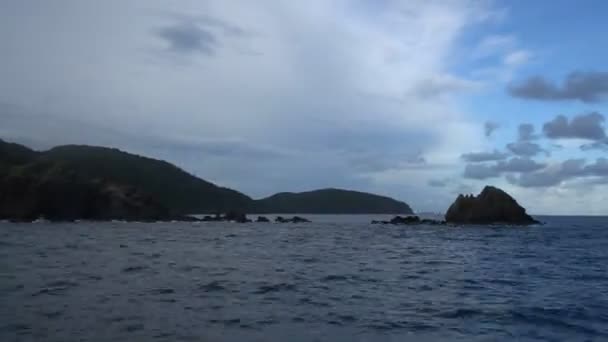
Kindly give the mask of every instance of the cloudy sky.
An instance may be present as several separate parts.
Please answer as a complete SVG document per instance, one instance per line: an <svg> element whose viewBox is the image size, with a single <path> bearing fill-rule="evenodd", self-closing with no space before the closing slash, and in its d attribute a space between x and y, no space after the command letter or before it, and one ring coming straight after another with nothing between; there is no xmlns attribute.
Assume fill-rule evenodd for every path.
<svg viewBox="0 0 608 342"><path fill-rule="evenodd" d="M139 0L74 0L40 1L0 0L0 138L42 149L61 144L92 144L109 146L168 160L203 178L259 198L278 191L299 191L332 186L386 194L408 202L418 211L444 211L458 192L477 192L487 183L504 188L535 214L608 214L608 140L604 123L608 108L608 46L606 42L608 1L588 0L576 4L568 0L525 1L459 0L306 0L211 0L181 1Z"/></svg>

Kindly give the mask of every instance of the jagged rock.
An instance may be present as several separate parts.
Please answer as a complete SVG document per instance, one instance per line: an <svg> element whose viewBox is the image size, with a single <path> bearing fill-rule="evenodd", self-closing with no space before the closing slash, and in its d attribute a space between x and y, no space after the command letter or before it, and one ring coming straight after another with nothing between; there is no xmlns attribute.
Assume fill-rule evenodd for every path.
<svg viewBox="0 0 608 342"><path fill-rule="evenodd" d="M297 216L295 216L291 218L283 218L282 216L278 216L277 218L276 216L275 222L280 223L307 223L311 222L311 221L305 218Z"/></svg>
<svg viewBox="0 0 608 342"><path fill-rule="evenodd" d="M311 221L305 218L297 216L294 216L291 220L292 223L310 223Z"/></svg>
<svg viewBox="0 0 608 342"><path fill-rule="evenodd" d="M223 221L231 221L239 223L245 223L250 222L252 221L248 219L244 213L235 211L231 211L227 213L223 216Z"/></svg>
<svg viewBox="0 0 608 342"><path fill-rule="evenodd" d="M394 218L389 221L389 223L394 224L413 224L420 223L420 218L417 216L409 216L403 217L399 216L395 216Z"/></svg>
<svg viewBox="0 0 608 342"><path fill-rule="evenodd" d="M262 216L258 216L258 217L256 221L256 222L261 223L266 223L271 221L266 217Z"/></svg>
<svg viewBox="0 0 608 342"><path fill-rule="evenodd" d="M522 225L539 223L527 214L525 209L518 204L512 197L502 190L491 186L486 186L478 196L469 195L465 196L461 194L449 208L445 216L446 221L451 223L468 224L483 224L502 223Z"/></svg>
<svg viewBox="0 0 608 342"><path fill-rule="evenodd" d="M0 177L0 219L7 219L17 221L33 221L41 218L52 221L99 220L158 221L185 220L188 218L172 215L170 211L151 197L130 186L126 186L102 180L89 180L82 177L63 165L51 163L36 163L22 167L15 167L9 170L4 176Z"/></svg>
<svg viewBox="0 0 608 342"><path fill-rule="evenodd" d="M445 221L440 221L429 219L421 219L417 216L408 216L404 217L400 216L396 216L389 221L382 221L374 220L370 223L375 224L382 224L405 225L417 225L421 224L432 225L441 225L445 224Z"/></svg>

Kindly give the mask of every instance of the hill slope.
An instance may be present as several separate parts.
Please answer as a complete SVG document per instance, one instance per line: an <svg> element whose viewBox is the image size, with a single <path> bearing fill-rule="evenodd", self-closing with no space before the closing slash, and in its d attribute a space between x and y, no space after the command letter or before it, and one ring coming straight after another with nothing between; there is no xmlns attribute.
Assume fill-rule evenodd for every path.
<svg viewBox="0 0 608 342"><path fill-rule="evenodd" d="M298 193L279 193L269 197L255 201L253 211L260 213L281 213L326 214L412 214L413 212L409 205L391 198L362 192L337 189L323 189L313 191Z"/></svg>
<svg viewBox="0 0 608 342"><path fill-rule="evenodd" d="M48 151L42 153L41 158L54 161L60 161L68 164L79 172L93 178L100 178L136 187L158 199L165 206L177 212L184 213L205 213L219 211L225 211L237 208L247 208L252 200L247 196L231 189L223 188L194 176L167 162L131 154L115 149L100 147L69 145L56 147Z"/></svg>
<svg viewBox="0 0 608 342"><path fill-rule="evenodd" d="M76 145L59 146L43 152L36 152L24 146L0 141L0 176L8 174L17 167L33 165L37 168L52 167L57 164L76 173L79 179L106 182L135 189L143 195L148 195L176 214L182 214L224 212L231 210L264 213L304 213L337 214L390 213L409 214L413 211L407 204L390 198L361 192L335 189L328 189L299 193L280 193L257 201L237 191L221 187L194 176L168 162L132 154L111 148ZM38 174L44 174L43 170Z"/></svg>
<svg viewBox="0 0 608 342"><path fill-rule="evenodd" d="M38 156L38 152L36 152L22 145L6 142L0 138L0 166L5 165L3 166L21 165L29 162L33 160Z"/></svg>

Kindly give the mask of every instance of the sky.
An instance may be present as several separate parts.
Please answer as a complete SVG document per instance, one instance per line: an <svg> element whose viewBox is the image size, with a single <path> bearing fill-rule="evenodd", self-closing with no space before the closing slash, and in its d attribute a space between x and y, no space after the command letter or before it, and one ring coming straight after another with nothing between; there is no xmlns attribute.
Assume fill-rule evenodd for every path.
<svg viewBox="0 0 608 342"><path fill-rule="evenodd" d="M487 184L500 187L512 195L533 214L608 214L608 139L604 123L608 109L608 43L606 39L608 2L601 0L570 1L566 0L511 1L473 0L306 0L203 0L189 1L131 0L0 1L0 138L41 149L64 144L104 145L169 161L195 175L259 198L281 191L300 191L333 187L380 193L408 202L417 211L444 212L458 193L477 193Z"/></svg>

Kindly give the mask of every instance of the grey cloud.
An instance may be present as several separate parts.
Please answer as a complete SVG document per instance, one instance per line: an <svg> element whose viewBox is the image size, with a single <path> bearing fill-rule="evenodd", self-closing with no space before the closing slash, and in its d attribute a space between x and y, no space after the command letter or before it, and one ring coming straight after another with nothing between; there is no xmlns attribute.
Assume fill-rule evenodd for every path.
<svg viewBox="0 0 608 342"><path fill-rule="evenodd" d="M554 119L544 124L543 129L544 134L549 138L553 139L566 138L577 138L591 140L601 140L606 138L606 134L603 125L605 120L604 116L596 112L592 112L587 114L583 114L576 116L569 121L565 116L559 115Z"/></svg>
<svg viewBox="0 0 608 342"><path fill-rule="evenodd" d="M584 174L585 159L569 159L550 168L547 168L541 171L532 173L524 173L519 175L518 177L512 176L507 177L507 179L510 183L524 187L546 187L558 185L564 181Z"/></svg>
<svg viewBox="0 0 608 342"><path fill-rule="evenodd" d="M516 157L505 161L499 161L493 164L467 164L465 168L464 175L465 178L474 179L483 179L499 177L504 173L530 173L545 168L546 164L539 163L529 158L522 158Z"/></svg>
<svg viewBox="0 0 608 342"><path fill-rule="evenodd" d="M579 100L583 102L597 102L608 98L608 72L585 72L578 71L569 74L566 78L561 86L547 80L540 76L536 76L529 78L520 84L513 85L508 88L508 91L512 96L526 99L541 100Z"/></svg>
<svg viewBox="0 0 608 342"><path fill-rule="evenodd" d="M442 188L448 185L446 180L436 179L432 179L428 181L428 185L432 187L435 187Z"/></svg>
<svg viewBox="0 0 608 342"><path fill-rule="evenodd" d="M240 140L194 140L189 141L181 139L154 138L150 138L149 146L158 149L167 149L170 151L178 151L187 153L198 154L211 157L218 157L252 159L261 160L284 158L292 154L273 146L269 146Z"/></svg>
<svg viewBox="0 0 608 342"><path fill-rule="evenodd" d="M497 163L494 167L494 169L500 172L511 172L526 173L536 171L545 168L546 164L539 163L529 158L522 158L516 157L510 159L507 161L501 161Z"/></svg>
<svg viewBox="0 0 608 342"><path fill-rule="evenodd" d="M501 152L497 150L492 151L494 152L476 152L466 153L461 156L462 159L467 162L474 163L490 161L494 161L503 160L507 158L508 154Z"/></svg>
<svg viewBox="0 0 608 342"><path fill-rule="evenodd" d="M464 177L470 179L474 179L481 180L491 178L499 177L501 174L501 172L497 170L494 166L482 164L466 164L464 172Z"/></svg>
<svg viewBox="0 0 608 342"><path fill-rule="evenodd" d="M521 173L518 177L512 176L507 177L507 180L512 183L524 187L545 187L558 185L565 181L580 178L589 177L592 182L596 182L599 176L600 181L608 176L608 159L604 158L598 158L594 163L586 165L585 159L570 159L563 162L544 169L537 172L527 173Z"/></svg>
<svg viewBox="0 0 608 342"><path fill-rule="evenodd" d="M490 137L493 133L493 132L499 128L499 124L495 122L488 121L484 123L484 132L486 137Z"/></svg>
<svg viewBox="0 0 608 342"><path fill-rule="evenodd" d="M455 194L471 194L474 192L474 188L472 185L468 184L460 183L462 184L458 184L451 192Z"/></svg>
<svg viewBox="0 0 608 342"><path fill-rule="evenodd" d="M524 123L525 124L520 124L518 127L518 141L529 141L538 139L538 137L534 132L535 130L533 125L532 124Z"/></svg>
<svg viewBox="0 0 608 342"><path fill-rule="evenodd" d="M172 11L160 12L160 16L170 18L177 22L187 22L210 28L215 29L224 34L230 36L252 36L253 32L225 20L208 15L193 15Z"/></svg>
<svg viewBox="0 0 608 342"><path fill-rule="evenodd" d="M510 143L506 145L507 149L511 151L514 154L520 156L531 157L536 155L542 152L548 152L542 148L538 144L526 141L517 141L519 142Z"/></svg>
<svg viewBox="0 0 608 342"><path fill-rule="evenodd" d="M158 31L158 36L163 39L169 44L169 48L175 52L185 53L200 52L211 56L219 46L216 36L208 30L204 29L193 23L184 22L165 27Z"/></svg>
<svg viewBox="0 0 608 342"><path fill-rule="evenodd" d="M581 151L597 150L608 151L608 139L603 139L603 140L587 144L584 144L580 146Z"/></svg>
<svg viewBox="0 0 608 342"><path fill-rule="evenodd" d="M166 41L170 50L180 53L201 53L209 55L213 55L220 46L220 39L223 37L245 37L251 35L249 32L242 28L219 19L207 16L190 16L178 14L171 14L170 17L175 21L172 24L159 29L156 33L158 37Z"/></svg>
<svg viewBox="0 0 608 342"><path fill-rule="evenodd" d="M598 158L595 163L588 165L584 168L584 172L588 175L595 176L608 176L608 159L604 158Z"/></svg>
<svg viewBox="0 0 608 342"><path fill-rule="evenodd" d="M541 147L539 144L531 142L539 138L539 136L535 134L535 129L533 125L528 123L523 123L518 126L518 137L516 142L510 143L506 145L507 149L514 154L518 156L529 157L535 156L542 152L549 154L549 152Z"/></svg>

